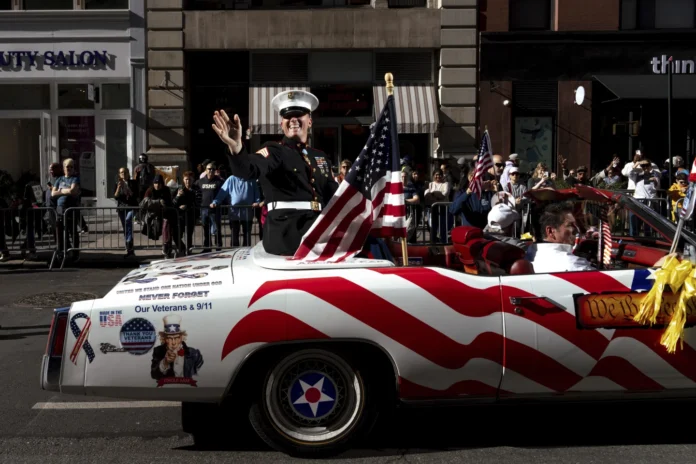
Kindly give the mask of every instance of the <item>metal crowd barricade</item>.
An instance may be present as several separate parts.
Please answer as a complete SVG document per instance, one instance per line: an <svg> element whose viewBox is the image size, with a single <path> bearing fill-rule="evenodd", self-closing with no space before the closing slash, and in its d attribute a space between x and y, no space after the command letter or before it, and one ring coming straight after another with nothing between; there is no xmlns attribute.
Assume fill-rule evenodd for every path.
<svg viewBox="0 0 696 464"><path fill-rule="evenodd" d="M0 252L8 252L11 256L20 252L23 259L29 254L34 252L38 254L50 253L52 262L56 251L58 242L56 232L57 214L54 208L48 207L34 207L28 208L14 207L0 209Z"/></svg>
<svg viewBox="0 0 696 464"><path fill-rule="evenodd" d="M60 262L60 269L63 269L66 260L69 256L82 251L112 251L121 250L126 251L126 230L131 229L133 251L163 249L165 244L169 243L172 253L176 256L180 250L175 246L178 225L180 222L178 209L171 207L164 208L158 212L148 212L138 207L72 207L65 210L58 227L60 235L57 257ZM147 224L148 216L159 219L162 225L167 221L167 227L153 231L153 235L148 233ZM84 218L89 231L80 235L80 228L81 218ZM138 224L135 220L139 215L143 222Z"/></svg>
<svg viewBox="0 0 696 464"><path fill-rule="evenodd" d="M192 210L187 210L182 216L183 229L185 234L182 238L186 243L186 250L189 254L194 251L228 250L246 246L254 246L262 240L261 208L248 205L220 205L213 208L207 206L198 207ZM200 222L200 227L195 226Z"/></svg>
<svg viewBox="0 0 696 464"><path fill-rule="evenodd" d="M456 220L449 212L450 202L438 202L430 205L414 204L406 204L406 214L410 221L407 234L407 240L409 244L416 245L427 245L445 244L450 242L450 233L455 224Z"/></svg>

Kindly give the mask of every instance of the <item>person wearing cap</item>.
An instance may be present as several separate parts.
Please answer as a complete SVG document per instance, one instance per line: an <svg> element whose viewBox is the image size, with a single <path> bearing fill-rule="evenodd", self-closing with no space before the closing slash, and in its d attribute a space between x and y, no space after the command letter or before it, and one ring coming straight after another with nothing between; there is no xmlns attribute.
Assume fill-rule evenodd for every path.
<svg viewBox="0 0 696 464"><path fill-rule="evenodd" d="M505 166L500 178L500 185L503 190L507 190L507 186L510 181L509 174L511 168L515 167L519 167L519 157L517 153L512 153L509 157L508 161L505 162Z"/></svg>
<svg viewBox="0 0 696 464"><path fill-rule="evenodd" d="M575 177L571 176L566 179L566 182L570 187L574 187L578 185L590 185L590 179L589 170L587 166L581 165L576 170Z"/></svg>
<svg viewBox="0 0 696 464"><path fill-rule="evenodd" d="M499 240L513 245L526 250L527 243L514 237L515 233L515 225L520 219L520 215L508 201L500 201L494 205L488 215L488 224L484 230L484 238Z"/></svg>
<svg viewBox="0 0 696 464"><path fill-rule="evenodd" d="M259 179L268 210L264 232L263 247L267 253L285 256L293 256L302 239L337 190L338 184L334 178L331 164L325 153L308 146L308 133L312 125L311 112L317 108L319 101L312 93L301 90L282 91L272 99L272 106L280 117L280 123L284 136L280 142L268 142L254 154L248 153L242 142L243 129L237 114L231 120L225 111L215 111L213 129L229 149L231 174L246 180Z"/></svg>

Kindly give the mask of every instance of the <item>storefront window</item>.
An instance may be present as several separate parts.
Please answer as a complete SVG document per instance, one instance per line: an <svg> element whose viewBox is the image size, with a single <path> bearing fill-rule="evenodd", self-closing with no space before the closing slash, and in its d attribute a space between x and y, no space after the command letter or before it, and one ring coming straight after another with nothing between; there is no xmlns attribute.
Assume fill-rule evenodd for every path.
<svg viewBox="0 0 696 464"><path fill-rule="evenodd" d="M621 5L621 29L625 30L642 29L677 29L681 28L686 29L694 28L696 13L696 0L622 0Z"/></svg>
<svg viewBox="0 0 696 464"><path fill-rule="evenodd" d="M313 114L315 118L368 117L373 116L373 87L369 86L329 85L322 86L312 86L311 91L319 100L319 106Z"/></svg>
<svg viewBox="0 0 696 464"><path fill-rule="evenodd" d="M33 110L50 109L50 85L46 84L7 84L5 85L0 85L0 110Z"/></svg>
<svg viewBox="0 0 696 464"><path fill-rule="evenodd" d="M95 121L93 116L62 116L58 118L59 132L59 154L61 163L65 158L72 158L75 163L75 168L80 178L80 183L83 197L92 197L96 195L95 142Z"/></svg>
<svg viewBox="0 0 696 464"><path fill-rule="evenodd" d="M123 84L102 84L101 89L101 102L102 109L130 109L130 85L126 83Z"/></svg>
<svg viewBox="0 0 696 464"><path fill-rule="evenodd" d="M129 0L85 0L84 8L88 10L95 9L129 9Z"/></svg>
<svg viewBox="0 0 696 464"><path fill-rule="evenodd" d="M115 192L119 169L123 167L131 168L128 165L127 130L128 121L125 119L107 119L105 122L105 151L107 174L107 197L112 198Z"/></svg>
<svg viewBox="0 0 696 464"><path fill-rule="evenodd" d="M551 0L516 0L510 1L509 10L509 31L530 30L550 30L551 22Z"/></svg>
<svg viewBox="0 0 696 464"><path fill-rule="evenodd" d="M655 29L681 28L694 28L694 0L661 0L655 3Z"/></svg>
<svg viewBox="0 0 696 464"><path fill-rule="evenodd" d="M95 106L93 101L89 100L88 89L88 84L60 84L58 87L58 109L94 109Z"/></svg>
<svg viewBox="0 0 696 464"><path fill-rule="evenodd" d="M39 119L0 119L0 146L2 146L2 170L6 171L12 176L12 180L16 182L28 173L34 176L38 177L40 173L40 147L41 125Z"/></svg>
<svg viewBox="0 0 696 464"><path fill-rule="evenodd" d="M0 0L0 10L11 10L12 8L12 0Z"/></svg>
<svg viewBox="0 0 696 464"><path fill-rule="evenodd" d="M74 8L74 0L24 0L23 5L25 10L69 10Z"/></svg>

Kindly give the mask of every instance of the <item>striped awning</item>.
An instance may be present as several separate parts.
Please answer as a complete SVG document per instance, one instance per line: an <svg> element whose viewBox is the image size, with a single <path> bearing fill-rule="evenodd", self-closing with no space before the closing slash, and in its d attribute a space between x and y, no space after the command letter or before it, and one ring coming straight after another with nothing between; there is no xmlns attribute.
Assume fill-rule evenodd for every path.
<svg viewBox="0 0 696 464"><path fill-rule="evenodd" d="M249 125L252 134L282 134L279 121L279 115L273 111L271 103L274 96L283 91L290 90L301 90L310 91L309 87L303 86L280 86L267 85L263 86L251 86L249 89L249 116L250 120Z"/></svg>
<svg viewBox="0 0 696 464"><path fill-rule="evenodd" d="M395 86L394 91L395 109L396 109L399 133L435 133L439 123L437 99L434 85L407 85L403 86ZM374 101L375 111L381 111L386 102L387 94L385 86L374 86Z"/></svg>

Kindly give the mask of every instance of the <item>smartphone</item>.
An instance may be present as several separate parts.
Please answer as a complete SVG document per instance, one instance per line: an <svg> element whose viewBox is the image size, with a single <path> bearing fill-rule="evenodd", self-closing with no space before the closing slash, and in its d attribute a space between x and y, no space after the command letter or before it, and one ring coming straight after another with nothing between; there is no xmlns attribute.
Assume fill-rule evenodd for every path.
<svg viewBox="0 0 696 464"><path fill-rule="evenodd" d="M549 177L549 172L547 171L545 172L544 173L544 177Z"/></svg>

